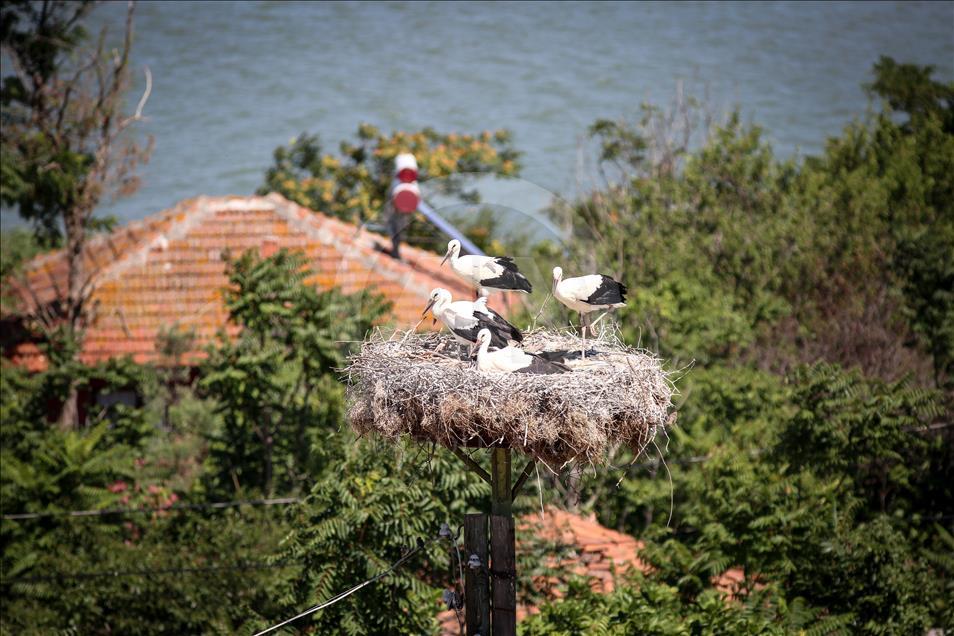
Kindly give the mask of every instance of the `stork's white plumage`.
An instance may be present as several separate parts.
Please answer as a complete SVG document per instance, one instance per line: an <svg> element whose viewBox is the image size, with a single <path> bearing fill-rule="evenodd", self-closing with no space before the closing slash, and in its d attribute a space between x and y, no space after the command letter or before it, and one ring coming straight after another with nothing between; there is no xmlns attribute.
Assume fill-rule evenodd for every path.
<svg viewBox="0 0 954 636"><path fill-rule="evenodd" d="M509 340L522 341L523 336L519 329L514 326L487 306L485 297L472 302L464 300L453 301L449 290L437 288L431 292L429 301L422 314L426 314L430 309L434 316L443 322L459 341L468 344L476 342L478 334L481 330L486 330L491 336L491 345L497 348L507 347Z"/></svg>
<svg viewBox="0 0 954 636"><path fill-rule="evenodd" d="M531 282L521 273L511 257L499 257L472 255L460 256L461 243L455 239L449 242L446 254L441 265L449 259L453 270L460 276L473 285L482 296L491 291L517 291L528 293L532 291Z"/></svg>
<svg viewBox="0 0 954 636"><path fill-rule="evenodd" d="M608 276L600 274L595 274L563 279L563 271L561 267L553 267L553 294L556 299L572 310L579 312L580 316L581 333L584 340L584 353L587 329L592 336L594 323L590 323L588 316L592 312L612 309L625 306L626 286Z"/></svg>
<svg viewBox="0 0 954 636"><path fill-rule="evenodd" d="M476 341L477 351L477 366L480 371L511 373L553 374L569 371L568 367L559 363L549 361L539 356L528 353L516 347L510 346L491 352L489 348L492 338L491 332L486 329L482 329L478 332Z"/></svg>

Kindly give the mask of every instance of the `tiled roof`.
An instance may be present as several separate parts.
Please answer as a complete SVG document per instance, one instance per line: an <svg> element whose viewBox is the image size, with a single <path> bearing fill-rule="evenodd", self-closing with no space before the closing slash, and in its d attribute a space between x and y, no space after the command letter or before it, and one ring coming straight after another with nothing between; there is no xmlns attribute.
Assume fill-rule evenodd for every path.
<svg viewBox="0 0 954 636"><path fill-rule="evenodd" d="M608 593L614 591L613 570L618 574L623 574L634 568L644 573L649 571L649 566L639 559L638 554L644 544L630 536L605 527L598 523L594 516L584 517L554 508L548 508L545 512L545 520L541 520L540 515L531 515L522 519L519 528L526 534L531 534L537 539L571 548L570 554L554 565L565 568L569 573L589 577L595 591Z"/></svg>
<svg viewBox="0 0 954 636"><path fill-rule="evenodd" d="M615 584L613 576L626 574L634 568L647 575L652 568L638 557L644 543L630 536L605 527L598 523L594 516L584 517L548 506L542 520L539 513L529 515L517 521L516 530L517 551L524 544L542 542L569 549L563 557L554 559L549 565L557 567L568 573L589 578L592 590L601 593L612 593ZM732 568L712 580L713 585L730 599L738 592L745 579L742 569ZM443 611L438 616L442 636L458 636L461 629L454 611ZM554 599L559 599L560 593L555 581L536 579L531 582L537 590ZM530 614L538 613L538 608L518 604L517 613L518 621Z"/></svg>
<svg viewBox="0 0 954 636"><path fill-rule="evenodd" d="M201 350L228 321L222 301L222 290L227 284L222 253L226 248L237 254L254 247L266 255L283 248L303 250L316 274L310 281L324 289L337 285L345 294L365 289L377 290L393 303L393 322L404 327L417 324L431 288L446 287L456 297L468 297L472 292L446 268L439 268L440 256L404 245L400 262L379 249L390 246L390 239L299 206L274 193L264 197L198 197L184 201L170 209L91 240L85 253L87 266L95 272L93 293L89 307L95 307L91 325L87 330L81 359L88 364L129 353L139 363L156 360L155 341L159 329L178 323L184 328L194 327L197 337L193 358L201 355ZM66 256L59 250L36 258L25 266L24 275L11 284L24 310L30 311L65 295L67 276ZM33 343L21 343L3 353L16 363L38 371L46 366L45 359Z"/></svg>

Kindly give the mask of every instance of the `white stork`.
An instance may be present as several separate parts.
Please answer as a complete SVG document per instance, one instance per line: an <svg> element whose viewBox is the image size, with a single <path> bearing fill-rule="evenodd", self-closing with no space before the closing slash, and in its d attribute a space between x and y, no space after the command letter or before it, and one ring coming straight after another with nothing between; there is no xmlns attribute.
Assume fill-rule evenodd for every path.
<svg viewBox="0 0 954 636"><path fill-rule="evenodd" d="M435 288L430 295L430 299L422 315L426 315L429 309L434 316L442 321L461 343L470 344L476 341L480 330L486 330L491 336L491 344L496 348L502 348L508 345L509 340L522 341L523 336L519 329L512 325L501 316L487 307L485 296L473 302L464 300L452 302L452 295L447 289Z"/></svg>
<svg viewBox="0 0 954 636"><path fill-rule="evenodd" d="M486 329L482 329L478 332L475 345L477 349L477 368L481 371L488 371L510 373L550 374L568 372L569 368L562 364L547 360L543 357L525 352L517 347L509 346L490 352L489 348L492 338L491 332Z"/></svg>
<svg viewBox="0 0 954 636"><path fill-rule="evenodd" d="M480 296L486 296L489 291L520 291L529 294L533 289L528 279L521 273L511 257L498 257L471 255L460 256L461 242L455 239L449 241L447 251L441 265L450 258L452 268L456 273L474 286Z"/></svg>
<svg viewBox="0 0 954 636"><path fill-rule="evenodd" d="M595 335L593 328L603 315L594 322L590 322L588 316L592 312L612 309L625 306L626 286L606 275L595 274L563 279L563 269L558 266L553 268L553 294L556 299L569 308L579 312L584 355L586 334L589 329L591 336Z"/></svg>

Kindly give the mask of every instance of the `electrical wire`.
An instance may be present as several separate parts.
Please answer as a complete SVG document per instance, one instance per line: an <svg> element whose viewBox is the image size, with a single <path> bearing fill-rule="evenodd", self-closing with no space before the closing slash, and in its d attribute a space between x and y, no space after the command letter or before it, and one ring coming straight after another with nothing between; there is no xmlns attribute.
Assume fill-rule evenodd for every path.
<svg viewBox="0 0 954 636"><path fill-rule="evenodd" d="M239 500L218 502L173 504L165 507L137 507L84 510L58 511L31 513L4 514L1 519L16 521L55 517L64 517L77 518L124 514L139 514L170 511L205 510L210 510L224 509L246 505L255 506L289 505L301 502L301 498L293 497Z"/></svg>
<svg viewBox="0 0 954 636"><path fill-rule="evenodd" d="M385 577L433 542L442 538L438 535L426 541L419 540L417 547L412 550L391 565L388 569L361 583L329 599L302 612L295 616L255 634L254 636L263 636L274 631L299 619L322 610L332 605L363 588Z"/></svg>
<svg viewBox="0 0 954 636"><path fill-rule="evenodd" d="M459 545L459 539L463 526L459 526L456 537L448 537L448 540L452 541L457 556L459 575L457 588L458 586L461 591L462 596L465 592L464 585L463 564ZM460 634L464 635L465 631L463 622L461 617L459 604L455 603L453 608L460 628Z"/></svg>
<svg viewBox="0 0 954 636"><path fill-rule="evenodd" d="M150 576L162 574L186 574L217 571L256 570L282 568L292 565L288 562L270 563L262 561L258 562L242 562L230 565L180 568L170 568L146 570L127 570L96 572L66 573L51 575L19 577L3 580L3 584L8 584L24 582L39 582L60 581L66 579L85 579L110 578L132 576Z"/></svg>

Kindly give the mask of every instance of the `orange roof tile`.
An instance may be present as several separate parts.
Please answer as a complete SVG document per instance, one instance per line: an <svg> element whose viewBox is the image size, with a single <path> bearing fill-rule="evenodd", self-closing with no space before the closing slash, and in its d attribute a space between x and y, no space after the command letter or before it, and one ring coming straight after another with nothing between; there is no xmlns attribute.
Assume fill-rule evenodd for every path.
<svg viewBox="0 0 954 636"><path fill-rule="evenodd" d="M644 544L630 536L605 527L598 523L594 516L584 517L554 508L547 508L543 522L538 515L530 515L521 520L517 531L530 534L543 541L550 541L575 548L577 553L557 565L568 567L571 571L584 576L594 576L599 572L614 570L621 575L634 567L644 573L649 571L649 566L639 559L638 553ZM613 588L612 580L599 575L593 589L604 592L611 592Z"/></svg>
<svg viewBox="0 0 954 636"><path fill-rule="evenodd" d="M194 327L198 337L192 358L201 357L201 349L227 321L227 315L221 303L221 291L227 284L221 253L227 248L237 253L254 248L267 255L281 248L303 250L316 274L310 281L323 289L338 285L345 294L367 289L377 290L393 303L392 322L409 327L417 323L431 288L447 287L455 297L468 297L473 292L447 268L440 268L440 256L412 247L402 245L402 260L396 260L380 250L390 246L390 239L295 204L275 193L264 197L198 197L181 202L172 208L90 240L84 255L88 267L95 272L90 307L96 307L80 359L89 364L130 353L137 363L157 360L154 344L159 329L178 323L185 328ZM66 288L67 264L62 250L35 257L11 285L25 313L64 296ZM46 360L34 344L25 341L3 352L13 361L36 371L46 367Z"/></svg>

